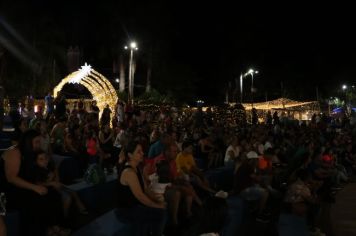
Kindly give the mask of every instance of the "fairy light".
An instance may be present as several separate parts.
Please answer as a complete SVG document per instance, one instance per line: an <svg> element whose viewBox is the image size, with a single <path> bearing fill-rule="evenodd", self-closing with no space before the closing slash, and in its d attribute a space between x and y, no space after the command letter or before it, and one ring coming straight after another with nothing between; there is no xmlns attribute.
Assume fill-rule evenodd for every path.
<svg viewBox="0 0 356 236"><path fill-rule="evenodd" d="M113 112L118 99L115 89L107 78L93 69L91 66L86 63L78 70L70 74L66 77L54 88L53 92L53 96L57 97L59 93L62 89L65 84L70 83L77 83L82 85L88 89L91 94L93 98L97 103L97 105L100 111L99 114L100 117L107 104Z"/></svg>
<svg viewBox="0 0 356 236"><path fill-rule="evenodd" d="M258 110L263 110L278 109L294 107L298 106L309 105L314 103L316 102L299 102L288 99L278 99L271 101L267 102L257 103L254 104L254 108ZM252 105L249 103L243 103L245 104L241 104L245 107L246 110L250 110L252 109Z"/></svg>

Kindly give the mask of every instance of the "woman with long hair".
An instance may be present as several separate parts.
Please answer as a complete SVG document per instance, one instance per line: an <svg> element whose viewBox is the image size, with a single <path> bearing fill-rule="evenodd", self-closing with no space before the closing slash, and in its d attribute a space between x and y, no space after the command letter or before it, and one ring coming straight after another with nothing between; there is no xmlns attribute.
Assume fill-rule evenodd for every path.
<svg viewBox="0 0 356 236"><path fill-rule="evenodd" d="M9 210L19 210L21 219L21 228L23 235L55 235L61 233L65 233L63 229L57 226L61 219L62 214L60 195L48 188L40 185L31 183L29 180L29 174L34 162L34 153L41 148L41 142L40 133L34 130L29 130L25 132L17 145L12 147L5 151L0 161L3 166L1 173L0 184L4 187L7 198L7 206Z"/></svg>
<svg viewBox="0 0 356 236"><path fill-rule="evenodd" d="M138 167L143 160L143 153L142 146L137 142L129 142L127 146L124 148L125 160L120 169L118 176L118 207L116 213L118 218L127 222L133 225L133 235L145 235L149 233L152 235L162 235L165 224L166 218L165 202L155 202L145 193L146 187L142 176L141 171Z"/></svg>

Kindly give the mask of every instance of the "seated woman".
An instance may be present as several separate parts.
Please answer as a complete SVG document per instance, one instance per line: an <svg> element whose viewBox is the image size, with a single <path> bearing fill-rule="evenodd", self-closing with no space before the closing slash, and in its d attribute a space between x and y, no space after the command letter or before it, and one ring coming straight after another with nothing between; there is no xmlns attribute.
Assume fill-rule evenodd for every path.
<svg viewBox="0 0 356 236"><path fill-rule="evenodd" d="M57 226L60 222L62 210L61 205L60 195L44 186L34 184L29 181L28 171L33 163L33 153L40 148L40 134L34 130L29 130L25 132L20 140L19 144L7 150L0 159L0 164L3 165L0 172L0 185L4 187L7 198L7 205L9 210L19 210L21 221L21 230L24 235L46 235L46 229L47 231L47 235L54 235L65 232L61 228Z"/></svg>
<svg viewBox="0 0 356 236"><path fill-rule="evenodd" d="M118 207L116 213L118 218L129 222L133 224L134 235L146 235L147 233L151 233L151 235L162 235L163 230L165 225L166 217L165 203L163 202L155 203L145 192L146 188L140 171L138 166L143 160L143 151L141 145L136 142L129 142L125 149L125 157L126 159L124 163L121 167L118 176Z"/></svg>

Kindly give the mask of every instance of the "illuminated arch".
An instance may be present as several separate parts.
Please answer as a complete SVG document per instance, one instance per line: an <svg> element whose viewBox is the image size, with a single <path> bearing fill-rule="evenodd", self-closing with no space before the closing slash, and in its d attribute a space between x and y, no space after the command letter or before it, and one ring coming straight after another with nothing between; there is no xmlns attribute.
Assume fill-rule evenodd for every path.
<svg viewBox="0 0 356 236"><path fill-rule="evenodd" d="M108 103L109 106L113 113L118 99L117 94L114 88L110 82L102 75L96 71L89 65L88 66L86 62L85 65L81 67L81 69L70 74L66 77L54 88L53 92L53 96L57 97L59 93L62 89L65 84L69 83L73 83L73 84L77 83L82 85L88 89L100 110L100 117L103 110Z"/></svg>

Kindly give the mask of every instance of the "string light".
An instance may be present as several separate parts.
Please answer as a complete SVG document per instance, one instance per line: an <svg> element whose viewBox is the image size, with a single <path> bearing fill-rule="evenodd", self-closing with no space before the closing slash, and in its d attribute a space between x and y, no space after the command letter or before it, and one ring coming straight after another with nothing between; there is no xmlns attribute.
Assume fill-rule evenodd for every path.
<svg viewBox="0 0 356 236"><path fill-rule="evenodd" d="M314 101L310 102L299 102L288 99L282 98L271 101L259 103L255 103L254 106L255 109L260 110L280 109L294 107L298 106L309 105L315 103ZM243 103L245 104L241 104L245 107L246 110L250 110L252 109L252 105L248 103Z"/></svg>
<svg viewBox="0 0 356 236"><path fill-rule="evenodd" d="M57 97L59 93L62 89L65 84L70 83L75 83L80 84L87 88L91 94L93 98L97 103L97 105L100 111L99 114L100 117L107 104L113 112L118 99L115 89L107 78L93 69L91 66L86 63L78 70L70 74L66 77L54 88L53 92L53 96Z"/></svg>

